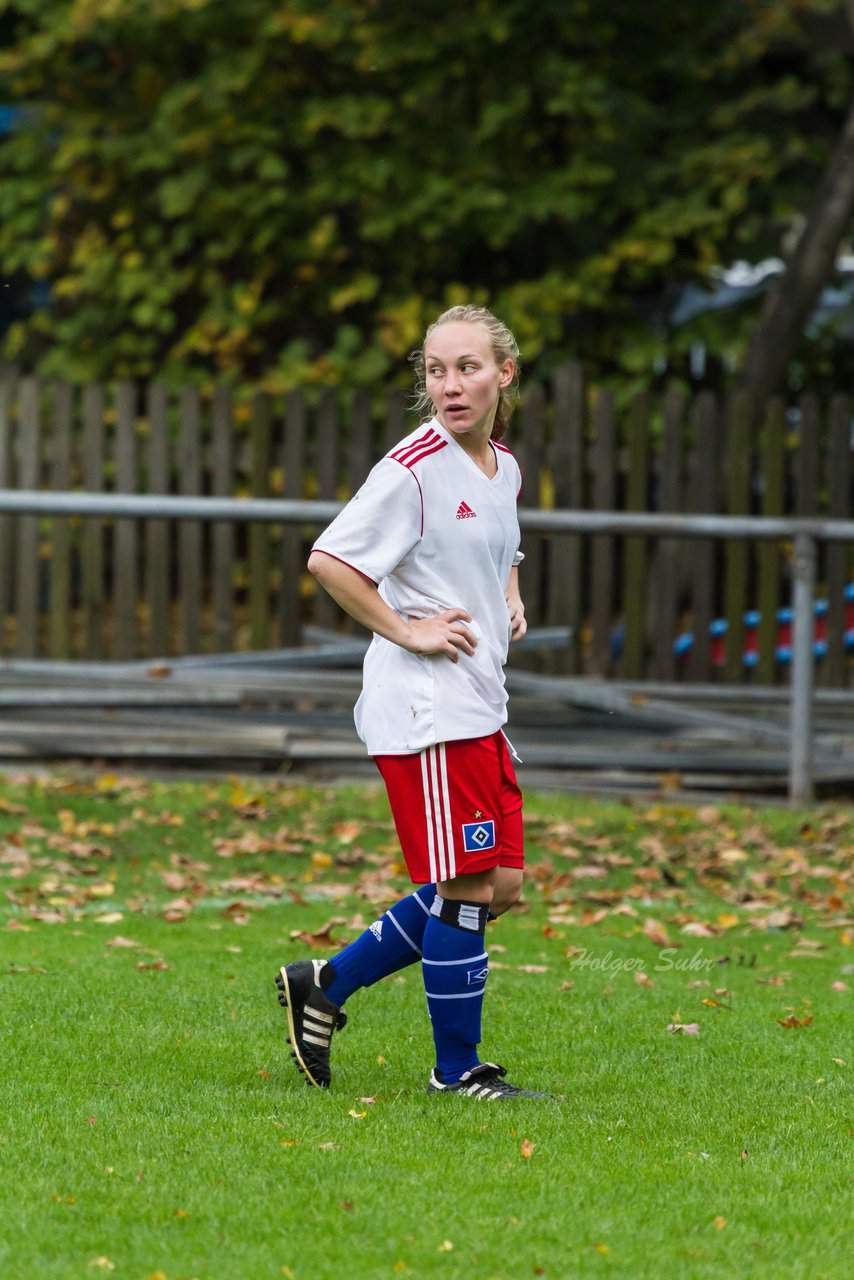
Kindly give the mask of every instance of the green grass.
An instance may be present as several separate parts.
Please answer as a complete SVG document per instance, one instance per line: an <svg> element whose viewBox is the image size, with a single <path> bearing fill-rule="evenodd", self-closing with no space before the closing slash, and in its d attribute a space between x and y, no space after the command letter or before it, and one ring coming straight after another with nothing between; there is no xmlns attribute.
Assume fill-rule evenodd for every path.
<svg viewBox="0 0 854 1280"><path fill-rule="evenodd" d="M513 1081L554 1091L557 1101L503 1105L424 1095L433 1050L419 973L412 968L349 1001L350 1024L335 1037L333 1089L309 1090L291 1065L272 981L278 965L307 951L298 931L349 939L406 888L384 797L374 787L333 792L263 781L166 785L135 779L58 775L7 780L0 790L2 1061L0 1108L0 1274L7 1280L57 1280L104 1275L130 1280L310 1280L410 1276L515 1280L521 1277L851 1277L854 1132L852 1017L854 828L851 811L768 812L527 797L530 874L524 908L492 926L483 1055L508 1064ZM699 1024L699 1036L666 1031L672 1023Z"/></svg>

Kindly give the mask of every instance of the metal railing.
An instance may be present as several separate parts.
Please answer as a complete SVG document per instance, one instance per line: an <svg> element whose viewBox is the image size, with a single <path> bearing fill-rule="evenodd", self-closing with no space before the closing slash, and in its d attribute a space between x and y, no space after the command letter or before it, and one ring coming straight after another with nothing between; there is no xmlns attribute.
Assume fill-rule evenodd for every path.
<svg viewBox="0 0 854 1280"><path fill-rule="evenodd" d="M789 797L793 804L808 804L814 797L813 664L813 620L817 543L822 542L854 543L854 520L828 520L805 518L725 516L520 509L519 519L522 530L560 534L594 534L723 540L737 538L761 541L791 540L794 544L794 613L790 716ZM149 495L42 492L29 490L0 490L0 515L110 517L144 519L235 521L321 525L333 519L343 504L329 501L242 499Z"/></svg>

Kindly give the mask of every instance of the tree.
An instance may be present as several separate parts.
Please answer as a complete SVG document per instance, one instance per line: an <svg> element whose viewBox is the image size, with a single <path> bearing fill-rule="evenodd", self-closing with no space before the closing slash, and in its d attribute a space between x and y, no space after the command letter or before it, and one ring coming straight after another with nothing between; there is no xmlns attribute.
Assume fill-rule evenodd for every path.
<svg viewBox="0 0 854 1280"><path fill-rule="evenodd" d="M819 183L785 271L769 293L746 348L737 379L740 388L749 392L757 405L779 388L823 287L832 273L840 243L850 226L854 204L854 99L852 95L850 108L839 139ZM843 46L849 54L854 50L854 0L846 0L850 30L843 33Z"/></svg>
<svg viewBox="0 0 854 1280"><path fill-rule="evenodd" d="M725 0L698 8L677 0L614 0L606 7L587 0L464 0L452 10L429 0L403 5L387 0L54 0L0 0L7 45L0 66L5 99L27 105L23 122L0 148L0 269L50 283L49 303L8 331L5 355L50 374L228 379L272 388L345 381L367 385L397 373L436 309L471 296L495 306L516 329L529 363L575 353L599 373L646 374L654 357L692 339L667 330L671 290L686 279L705 279L714 264L772 253L804 204L843 121L853 76L844 54L813 47L797 18L828 8L824 0Z"/></svg>

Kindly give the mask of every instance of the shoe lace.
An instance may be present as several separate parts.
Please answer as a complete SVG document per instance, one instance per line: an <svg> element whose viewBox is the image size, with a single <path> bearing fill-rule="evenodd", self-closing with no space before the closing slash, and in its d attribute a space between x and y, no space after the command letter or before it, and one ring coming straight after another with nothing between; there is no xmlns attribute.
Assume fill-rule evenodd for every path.
<svg viewBox="0 0 854 1280"><path fill-rule="evenodd" d="M503 1079L507 1071L502 1067L495 1067L495 1069L483 1073L477 1077L478 1083L503 1095L515 1095L523 1093L523 1090Z"/></svg>
<svg viewBox="0 0 854 1280"><path fill-rule="evenodd" d="M492 1063L484 1063L473 1069L466 1079L467 1083L474 1082L504 1096L547 1096L515 1086L503 1078L508 1074L505 1067Z"/></svg>

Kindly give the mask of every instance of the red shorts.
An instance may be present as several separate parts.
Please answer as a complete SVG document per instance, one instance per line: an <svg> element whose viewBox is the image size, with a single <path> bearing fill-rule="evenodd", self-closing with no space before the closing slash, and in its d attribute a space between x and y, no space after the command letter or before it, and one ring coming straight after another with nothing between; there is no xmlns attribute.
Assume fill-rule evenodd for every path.
<svg viewBox="0 0 854 1280"><path fill-rule="evenodd" d="M385 783L400 843L411 879L415 884L449 880L458 875L480 872L498 866L522 868L524 864L521 794L505 737L501 730L488 737L442 743L414 754L374 756Z"/></svg>

